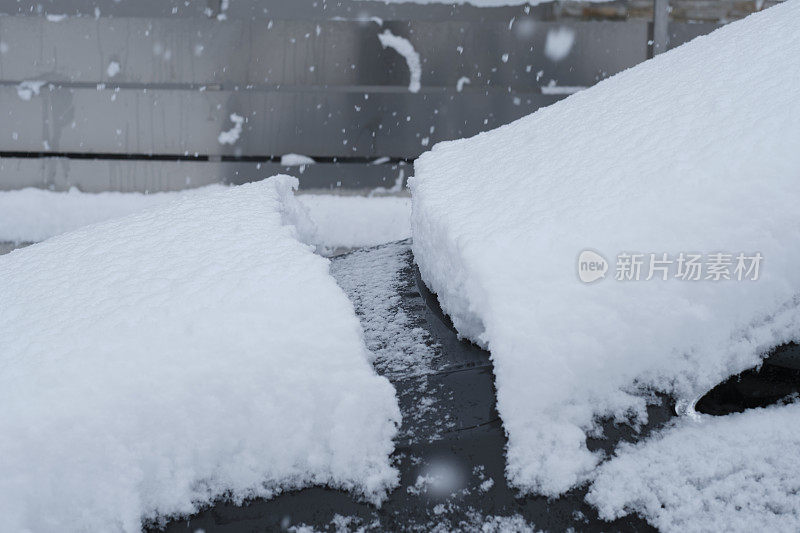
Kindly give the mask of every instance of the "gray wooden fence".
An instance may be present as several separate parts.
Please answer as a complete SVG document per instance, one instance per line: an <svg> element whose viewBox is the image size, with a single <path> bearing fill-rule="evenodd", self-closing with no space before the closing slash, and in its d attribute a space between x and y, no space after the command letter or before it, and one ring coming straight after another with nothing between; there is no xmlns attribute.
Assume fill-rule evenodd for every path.
<svg viewBox="0 0 800 533"><path fill-rule="evenodd" d="M468 136L505 124L640 62L652 54L653 26L649 20L613 21L554 19L551 6L486 8L466 6L391 4L364 1L282 0L179 1L169 0L77 0L25 1L0 1L0 179L0 190L32 186L62 189L143 191L171 190L221 181L238 183L284 172L298 175L304 188L357 188L390 187L410 174L412 160L436 142ZM409 65L397 50L382 45L378 35L387 33L407 39L421 60L421 88L411 92ZM716 23L669 23L669 48L716 28ZM294 153L315 158L317 165L282 166L281 156ZM220 143L220 133L234 130L235 143ZM233 116L243 118L238 137Z"/></svg>

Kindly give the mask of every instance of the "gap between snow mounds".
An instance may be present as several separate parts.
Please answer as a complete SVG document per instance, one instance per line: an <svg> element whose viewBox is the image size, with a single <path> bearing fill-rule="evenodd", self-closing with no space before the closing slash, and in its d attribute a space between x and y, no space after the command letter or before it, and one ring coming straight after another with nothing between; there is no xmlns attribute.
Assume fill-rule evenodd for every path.
<svg viewBox="0 0 800 533"><path fill-rule="evenodd" d="M361 321L367 345L374 355L373 363L380 374L389 378L396 386L404 419L397 442L435 441L450 433L498 423L500 419L494 407L495 395L493 368L489 353L468 341L460 340L450 318L442 310L435 295L425 286L414 263L410 239L357 251L333 258L330 272L351 300ZM649 402L647 424L630 425L620 420L599 420L597 429L587 440L588 449L610 454L619 441L638 441L662 425L675 414L675 402L667 396L653 394ZM477 401L457 389L458 402L454 402L454 386L459 388L458 372L475 372L487 374L489 382L484 395Z"/></svg>
<svg viewBox="0 0 800 533"><path fill-rule="evenodd" d="M436 355L428 359L421 376L418 369L403 367L394 369L392 381L396 388L403 419L392 460L400 473L400 486L391 493L380 509L353 500L351 496L340 491L312 488L285 493L271 500L256 499L243 507L222 501L184 521L175 521L167 526L167 531L184 532L187 527L226 531L262 530L304 524L318 531L334 531L343 523L370 531L504 531L507 526L524 532L534 527L556 531L572 529L583 531L631 530L650 531L649 525L633 516L609 523L600 521L590 506L584 502L585 490L577 490L556 500L536 497L520 498L518 493L506 484L504 475L506 438L495 408L494 378L488 353L458 338L436 306L426 304L426 297L435 302L435 296L428 294L424 286L417 287L412 256L406 242L385 245L332 258L332 269L339 261L348 261L340 268L349 270L354 278L360 270L374 268L375 263L389 262L399 277L371 278L372 288L359 287L354 290L399 295L404 327L424 329ZM435 405L421 417L414 415L420 398L435 398ZM389 320L399 314L389 305L386 309ZM621 438L636 440L635 431L631 430ZM652 413L651 422L659 418L659 413ZM377 336L387 329L377 327ZM394 262L387 260L387 255L394 255ZM397 259L404 263L398 271ZM663 410L670 416L666 403Z"/></svg>
<svg viewBox="0 0 800 533"><path fill-rule="evenodd" d="M404 419L396 442L409 444L439 440L444 434L488 423L498 419L494 409L491 367L487 354L474 345L453 340L453 335L435 328L447 328L431 316L433 312L419 295L414 276L410 240L352 252L332 259L330 272L351 300L362 325L366 344L373 354L373 364L379 373L395 384ZM461 370L472 370L488 377L490 398L482 398L479 402L465 401L467 392L461 389L460 379L452 379L450 375Z"/></svg>
<svg viewBox="0 0 800 533"><path fill-rule="evenodd" d="M373 365L385 376L396 379L420 376L434 372L434 360L441 357L440 351L425 330L418 325L419 317L404 310L403 294L413 290L409 285L409 276L402 276L403 270L408 268L406 256L410 254L410 242L387 244L366 251L357 251L338 257L331 262L331 274L353 303L362 325L367 346L374 355Z"/></svg>

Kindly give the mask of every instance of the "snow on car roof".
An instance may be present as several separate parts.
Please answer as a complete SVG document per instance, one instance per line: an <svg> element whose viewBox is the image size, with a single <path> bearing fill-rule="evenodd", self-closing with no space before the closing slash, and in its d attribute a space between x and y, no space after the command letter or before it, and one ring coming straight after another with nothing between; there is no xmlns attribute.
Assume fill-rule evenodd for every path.
<svg viewBox="0 0 800 533"><path fill-rule="evenodd" d="M284 176L238 187L197 193L156 208L74 231L0 257L0 405L0 509L8 528L16 530L140 530L143 521L192 512L217 498L271 497L281 490L321 484L350 490L376 503L399 481L389 459L400 415L392 385L373 370L353 306L328 272L328 261L297 240L314 232L292 192L298 180Z"/></svg>
<svg viewBox="0 0 800 533"><path fill-rule="evenodd" d="M507 472L510 483L525 492L556 496L590 480L602 456L586 448L586 436L596 431L598 417L644 423L650 391L664 391L688 403L726 377L756 364L772 346L798 339L800 319L796 295L800 282L800 186L800 99L796 90L800 74L800 2L790 1L717 30L504 127L468 139L438 144L414 163L412 224L414 254L425 283L432 289L462 335L489 349L494 360L499 412L508 435Z"/></svg>
<svg viewBox="0 0 800 533"><path fill-rule="evenodd" d="M611 519L637 512L662 531L797 531L800 524L800 465L797 460L800 453L800 404L754 410L725 417L702 416L700 420L681 419L673 426L641 444L621 446L615 458L600 467L586 499L598 508L601 518Z"/></svg>

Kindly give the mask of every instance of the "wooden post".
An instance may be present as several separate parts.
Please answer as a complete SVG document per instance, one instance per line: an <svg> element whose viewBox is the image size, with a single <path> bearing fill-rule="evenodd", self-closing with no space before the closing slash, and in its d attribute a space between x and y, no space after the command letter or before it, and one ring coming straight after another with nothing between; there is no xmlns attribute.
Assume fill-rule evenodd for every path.
<svg viewBox="0 0 800 533"><path fill-rule="evenodd" d="M653 6L654 10L653 19L653 56L668 50L667 49L669 38L668 32L669 10L669 0L653 0Z"/></svg>

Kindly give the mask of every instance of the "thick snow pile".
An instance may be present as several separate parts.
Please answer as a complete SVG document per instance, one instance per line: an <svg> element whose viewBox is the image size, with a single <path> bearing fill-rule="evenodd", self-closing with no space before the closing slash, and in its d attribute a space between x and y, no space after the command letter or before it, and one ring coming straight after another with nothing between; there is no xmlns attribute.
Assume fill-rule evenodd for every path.
<svg viewBox="0 0 800 533"><path fill-rule="evenodd" d="M598 468L598 475L587 497L605 519L613 519L635 511L663 531L685 532L690 531L799 531L800 520L800 404L756 410L721 418L702 416L699 421L682 419L677 426L637 445L624 445L617 452L617 457Z"/></svg>
<svg viewBox="0 0 800 533"><path fill-rule="evenodd" d="M352 490L377 503L398 478L388 459L400 417L392 385L373 371L353 307L328 272L328 261L297 240L309 228L301 207L291 196L296 180L285 176L221 191L214 191L63 235L0 257L0 405L0 513L8 530L139 531L143 519L188 513L218 497L269 497L282 489L321 484Z"/></svg>
<svg viewBox="0 0 800 533"><path fill-rule="evenodd" d="M406 239L411 236L411 224L410 220L411 198L398 196L372 197L350 196L344 195L302 194L297 197L302 204L308 208L311 217L317 225L317 231L313 242L326 249L364 247Z"/></svg>
<svg viewBox="0 0 800 533"><path fill-rule="evenodd" d="M492 351L498 392L498 408L508 435L507 474L511 483L525 491L555 496L588 479L601 458L586 448L586 434L597 430L597 417L645 420L643 389L658 389L690 401L727 376L755 365L768 348L800 337L800 210L800 105L795 84L800 77L800 1L790 1L731 24L511 124L470 139L439 144L417 160L412 184L414 253L423 277L461 333ZM587 285L578 279L578 256L587 249L600 252L608 262L606 278ZM677 279L680 254L701 253L702 279L694 282ZM734 279L739 253L763 257L758 281ZM650 253L673 260L665 281L659 268L648 282ZM645 254L640 281L635 281L627 265L637 253ZM727 259L731 280L712 281Z"/></svg>
<svg viewBox="0 0 800 533"><path fill-rule="evenodd" d="M221 185L211 185L206 187L178 192L148 194L108 192L95 194L81 193L75 189L62 193L30 188L21 190L0 192L0 242L37 242L83 226L123 216L172 201L180 197L190 197L225 188ZM297 197L307 207L318 231L310 241L327 250L368 246L404 239L410 237L410 199L405 197L365 197L337 195L302 194Z"/></svg>

